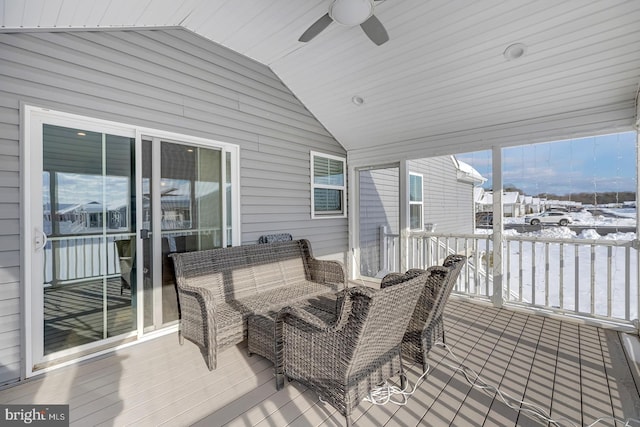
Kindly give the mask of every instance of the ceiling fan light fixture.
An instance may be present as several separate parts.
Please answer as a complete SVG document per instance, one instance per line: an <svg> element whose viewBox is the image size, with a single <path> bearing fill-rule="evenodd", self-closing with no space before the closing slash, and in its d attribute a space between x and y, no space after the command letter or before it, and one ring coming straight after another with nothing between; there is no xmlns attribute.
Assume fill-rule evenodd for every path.
<svg viewBox="0 0 640 427"><path fill-rule="evenodd" d="M354 26L359 25L366 21L373 13L374 7L373 0L336 0L329 6L329 14L332 19L338 23L347 26Z"/></svg>
<svg viewBox="0 0 640 427"><path fill-rule="evenodd" d="M505 50L503 54L506 60L510 61L518 59L524 56L527 50L527 46L522 43L515 43L508 46Z"/></svg>

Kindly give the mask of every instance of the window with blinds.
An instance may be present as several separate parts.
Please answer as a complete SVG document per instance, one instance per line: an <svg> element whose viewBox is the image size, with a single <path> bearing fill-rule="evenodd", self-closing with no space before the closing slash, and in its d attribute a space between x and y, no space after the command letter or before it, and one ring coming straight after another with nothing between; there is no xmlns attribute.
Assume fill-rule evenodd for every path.
<svg viewBox="0 0 640 427"><path fill-rule="evenodd" d="M346 217L346 180L345 176L346 162L344 158L315 152L311 152L311 172L312 194L311 212L312 218Z"/></svg>

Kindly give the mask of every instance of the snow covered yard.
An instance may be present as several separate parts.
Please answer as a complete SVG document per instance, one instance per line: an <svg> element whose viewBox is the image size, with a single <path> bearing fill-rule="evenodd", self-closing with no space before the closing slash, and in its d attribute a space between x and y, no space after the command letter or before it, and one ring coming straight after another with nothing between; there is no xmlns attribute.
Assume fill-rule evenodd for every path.
<svg viewBox="0 0 640 427"><path fill-rule="evenodd" d="M515 230L505 230L505 268L503 285L510 301L518 302L567 311L629 321L638 317L638 252L632 247L637 234L615 232L601 236L594 229L586 228L578 234L568 227L548 226L534 232L519 233ZM621 227L635 226L635 209L611 210L611 216L593 215L588 211L569 214L574 218L574 225ZM505 218L505 223L522 223L524 218ZM476 230L481 235L492 230Z"/></svg>

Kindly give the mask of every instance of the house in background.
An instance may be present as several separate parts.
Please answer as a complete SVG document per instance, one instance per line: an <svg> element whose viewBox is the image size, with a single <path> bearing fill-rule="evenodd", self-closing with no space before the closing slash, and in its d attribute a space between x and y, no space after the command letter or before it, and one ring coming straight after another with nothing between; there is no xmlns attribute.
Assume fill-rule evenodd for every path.
<svg viewBox="0 0 640 427"><path fill-rule="evenodd" d="M404 161L398 166L370 169L366 168L357 172L360 216L359 239L360 254L359 259L360 274L369 277L381 277L389 271L400 271L400 258L399 233L403 223L407 224L410 232L435 231L443 233L472 233L474 229L474 196L477 186L487 181L474 168L451 155L430 158ZM401 220L399 207L401 194L408 194L407 217ZM401 170L408 175L404 179L400 179Z"/></svg>
<svg viewBox="0 0 640 427"><path fill-rule="evenodd" d="M512 191L510 192L503 192L504 217L519 217L524 215L524 196L518 192Z"/></svg>
<svg viewBox="0 0 640 427"><path fill-rule="evenodd" d="M493 204L493 191L483 191L480 195L479 201L476 202L476 212L493 212L494 207Z"/></svg>
<svg viewBox="0 0 640 427"><path fill-rule="evenodd" d="M484 197L485 193L484 187L478 186L474 188L474 203L475 211L478 212L483 212L484 207L481 203Z"/></svg>

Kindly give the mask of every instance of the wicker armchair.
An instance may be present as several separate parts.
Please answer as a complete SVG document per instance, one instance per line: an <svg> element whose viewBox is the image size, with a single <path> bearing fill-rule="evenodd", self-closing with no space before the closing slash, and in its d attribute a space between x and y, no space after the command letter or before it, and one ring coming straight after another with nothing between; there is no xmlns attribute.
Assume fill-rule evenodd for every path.
<svg viewBox="0 0 640 427"><path fill-rule="evenodd" d="M400 344L419 295L425 285L426 275L419 275L395 286L381 290L358 286L347 290L334 322L326 322L299 307L285 307L277 314L276 339L278 346L276 361L277 387L282 387L285 377L296 380L306 385L345 416L349 426L351 412L374 386L400 373L404 384L404 374L400 354Z"/></svg>
<svg viewBox="0 0 640 427"><path fill-rule="evenodd" d="M435 343L440 340L444 342L445 338L443 314L445 305L453 289L466 260L466 256L456 255L450 255L445 260L442 266L436 266L430 267L426 270L414 269L407 271L404 275L396 273L391 273L384 277L381 283L383 289L391 287L401 282L426 272L429 276L427 283L417 303L402 342L402 354L414 361L423 365L423 371L427 370L427 355Z"/></svg>

